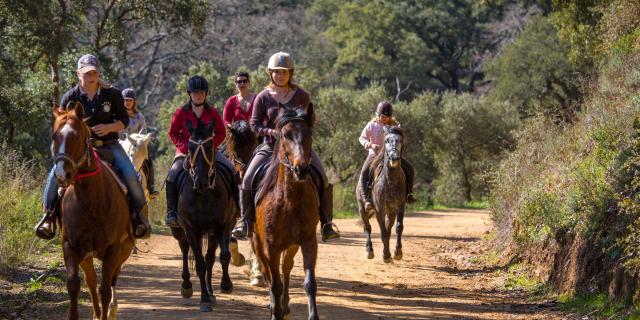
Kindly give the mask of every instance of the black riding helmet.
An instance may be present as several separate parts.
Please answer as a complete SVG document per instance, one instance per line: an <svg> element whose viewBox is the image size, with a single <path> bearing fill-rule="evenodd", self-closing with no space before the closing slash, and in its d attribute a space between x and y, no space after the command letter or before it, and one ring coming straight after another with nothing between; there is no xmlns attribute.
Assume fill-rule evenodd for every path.
<svg viewBox="0 0 640 320"><path fill-rule="evenodd" d="M208 93L208 83L207 81L204 77L197 75L190 78L189 78L187 86L187 91L188 93L193 92L203 92Z"/></svg>

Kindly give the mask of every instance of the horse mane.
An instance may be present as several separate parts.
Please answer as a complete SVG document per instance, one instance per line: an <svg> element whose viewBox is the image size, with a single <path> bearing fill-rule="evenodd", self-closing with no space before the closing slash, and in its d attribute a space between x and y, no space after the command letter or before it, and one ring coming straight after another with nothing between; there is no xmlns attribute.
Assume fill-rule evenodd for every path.
<svg viewBox="0 0 640 320"><path fill-rule="evenodd" d="M260 184L258 189L262 190L258 199L259 202L267 192L263 191L274 189L277 179L277 173L280 161L278 157L280 146L280 136L278 135L275 142L268 170ZM283 126L292 121L304 121L312 128L313 120L305 110L297 108L284 108L275 121L276 127L276 131L279 132Z"/></svg>
<svg viewBox="0 0 640 320"><path fill-rule="evenodd" d="M229 158L233 155L237 154L236 150L238 146L249 145L255 142L255 135L246 121L241 120L232 123L230 130L232 134L227 135L225 138L225 142L226 148L225 153Z"/></svg>
<svg viewBox="0 0 640 320"><path fill-rule="evenodd" d="M372 161L371 162L370 169L371 169L375 170L383 161L385 156L385 152L383 151L384 147L385 146L381 146L382 148L374 157ZM393 134L398 135L404 139L404 133L401 127L397 126L392 126L386 130L385 134L385 138L386 140L386 135Z"/></svg>
<svg viewBox="0 0 640 320"><path fill-rule="evenodd" d="M90 135L90 130L84 121L76 115L76 113L71 110L60 111L56 117L54 121L53 130L54 133L60 130L64 125L68 123L69 120L80 123L81 127L86 133Z"/></svg>

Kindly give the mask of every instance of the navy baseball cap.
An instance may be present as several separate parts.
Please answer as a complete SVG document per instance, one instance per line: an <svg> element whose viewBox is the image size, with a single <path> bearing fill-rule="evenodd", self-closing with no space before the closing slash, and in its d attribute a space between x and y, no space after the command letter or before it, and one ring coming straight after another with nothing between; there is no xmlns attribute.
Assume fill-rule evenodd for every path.
<svg viewBox="0 0 640 320"><path fill-rule="evenodd" d="M136 94L133 88L127 88L122 91L123 98L127 99L134 99L136 98Z"/></svg>
<svg viewBox="0 0 640 320"><path fill-rule="evenodd" d="M90 54L84 54L78 61L78 71L81 73L85 73L89 71L94 70L99 71L99 64L98 60L94 55Z"/></svg>

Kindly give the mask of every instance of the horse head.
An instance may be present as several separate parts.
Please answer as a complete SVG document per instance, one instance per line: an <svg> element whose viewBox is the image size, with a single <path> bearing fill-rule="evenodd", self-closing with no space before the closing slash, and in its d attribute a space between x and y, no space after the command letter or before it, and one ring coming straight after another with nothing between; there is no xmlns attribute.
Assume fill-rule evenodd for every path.
<svg viewBox="0 0 640 320"><path fill-rule="evenodd" d="M148 145L150 142L152 137L152 133L143 134L139 133L135 133L131 134L125 134L125 139L119 141L124 150L127 155L131 161L136 171L140 170L144 161L144 160L148 158Z"/></svg>
<svg viewBox="0 0 640 320"><path fill-rule="evenodd" d="M292 172L297 180L305 180L311 164L312 130L314 120L313 105L310 103L305 109L297 108L289 108L281 106L279 114L276 120L277 144L276 148L274 152L281 163Z"/></svg>
<svg viewBox="0 0 640 320"><path fill-rule="evenodd" d="M197 127L193 128L191 122L187 121L187 125L190 135L188 147L189 151L184 163L187 165L189 173L193 182L193 188L198 192L203 192L207 189L211 189L215 188L216 171L215 167L216 163L216 154L213 140L214 134L214 121L213 118L207 126L198 120Z"/></svg>
<svg viewBox="0 0 640 320"><path fill-rule="evenodd" d="M384 155L385 162L392 168L396 168L400 165L400 161L402 153L402 149L404 136L401 128L397 126L392 126L384 129L385 132L384 149L385 154Z"/></svg>
<svg viewBox="0 0 640 320"><path fill-rule="evenodd" d="M243 177L254 150L257 144L257 139L256 135L245 120L239 120L227 125L226 130L225 144L226 146L225 152L228 158L233 162L236 169L239 173L241 177Z"/></svg>
<svg viewBox="0 0 640 320"><path fill-rule="evenodd" d="M83 121L84 111L81 103L77 102L70 102L64 110L54 107L53 113L55 118L52 137L51 152L54 159L54 174L57 181L61 187L66 187L73 183L73 180L80 169L87 166L90 166L92 157L91 153L90 140L91 135L90 130Z"/></svg>

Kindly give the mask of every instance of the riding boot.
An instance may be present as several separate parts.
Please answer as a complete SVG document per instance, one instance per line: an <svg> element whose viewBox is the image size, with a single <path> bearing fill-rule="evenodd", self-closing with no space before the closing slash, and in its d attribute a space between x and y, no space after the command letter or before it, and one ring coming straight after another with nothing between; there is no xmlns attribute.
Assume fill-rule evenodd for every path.
<svg viewBox="0 0 640 320"><path fill-rule="evenodd" d="M255 209L253 205L253 201L252 196L250 190L246 190L242 188L239 189L240 205L240 209L241 215L236 225L232 231L232 236L239 240L246 240L247 238L252 236L253 223L255 220Z"/></svg>
<svg viewBox="0 0 640 320"><path fill-rule="evenodd" d="M59 206L57 205L52 209L44 208L44 214L40 221L36 224L35 230L36 236L42 239L47 240L52 240L55 236L57 227L56 222L59 215Z"/></svg>
<svg viewBox="0 0 640 320"><path fill-rule="evenodd" d="M141 238L145 239L150 237L151 227L146 216L143 212L146 211L148 212L148 208L146 204L140 211L131 210L131 215L132 223L134 231L134 237L139 239Z"/></svg>
<svg viewBox="0 0 640 320"><path fill-rule="evenodd" d="M177 198L178 198L176 190L175 182L172 182L168 180L166 182L166 194L167 212L166 217L165 224L170 227L175 228L179 227L177 219Z"/></svg>
<svg viewBox="0 0 640 320"><path fill-rule="evenodd" d="M145 160L147 171L147 188L151 199L156 199L159 194L159 193L155 188L155 175L152 161L150 159L146 159L148 160Z"/></svg>
<svg viewBox="0 0 640 320"><path fill-rule="evenodd" d="M362 188L362 195L365 202L364 204L365 210L366 211L368 212L374 209L371 192L370 179L371 174L371 170L364 170L361 174L360 181Z"/></svg>
<svg viewBox="0 0 640 320"><path fill-rule="evenodd" d="M335 224L332 222L333 214L333 185L329 184L327 188L326 187L322 193L322 196L320 204L320 219L321 225L322 241L325 242L339 239L340 235Z"/></svg>
<svg viewBox="0 0 640 320"><path fill-rule="evenodd" d="M401 166L405 175L406 199L407 204L411 204L417 201L413 194L414 173L414 169L412 165L407 161L403 159L401 163Z"/></svg>

